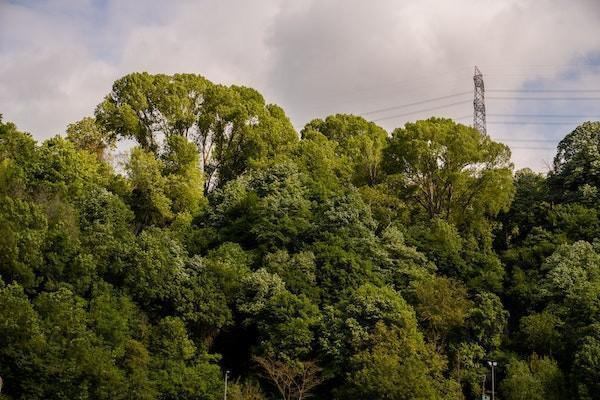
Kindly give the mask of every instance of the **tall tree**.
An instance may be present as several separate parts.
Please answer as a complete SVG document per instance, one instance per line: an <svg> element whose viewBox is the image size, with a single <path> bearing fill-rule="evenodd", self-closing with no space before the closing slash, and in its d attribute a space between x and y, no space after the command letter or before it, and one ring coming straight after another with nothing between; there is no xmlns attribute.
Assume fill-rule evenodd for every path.
<svg viewBox="0 0 600 400"><path fill-rule="evenodd" d="M187 136L193 128L204 100L204 94L210 83L199 75L179 74L169 76L160 74L153 75L145 73L132 73L121 78L114 83L111 91L97 107L95 112L98 123L111 134L121 137L134 139L144 150L158 152L161 138L175 134Z"/></svg>
<svg viewBox="0 0 600 400"><path fill-rule="evenodd" d="M549 175L549 182L553 190L554 197L562 200L573 201L597 202L599 198L598 189L600 185L600 122L585 122L570 133L559 143L554 161L553 170Z"/></svg>
<svg viewBox="0 0 600 400"><path fill-rule="evenodd" d="M459 224L466 220L486 215L494 216L509 205L513 194L512 173L512 165L510 161L510 151L507 146L493 141L489 136L482 134L473 128L458 124L448 119L433 118L415 123L407 123L404 128L395 129L385 153L385 159L388 172L400 174L405 179L408 198L413 199L430 218L440 217Z"/></svg>
<svg viewBox="0 0 600 400"><path fill-rule="evenodd" d="M353 182L358 186L375 184L380 180L383 172L381 168L383 156L383 150L386 145L388 134L383 128L358 116L343 114L328 116L325 120L316 119L308 123L301 132L303 139L314 137L314 132L319 132L331 141L337 144L336 152L351 168Z"/></svg>
<svg viewBox="0 0 600 400"><path fill-rule="evenodd" d="M101 127L111 135L134 139L145 150L156 154L160 152L162 143L171 136L182 136L197 144L200 157L200 167L205 175L204 187L205 193L236 177L253 165L260 165L285 151L298 140L298 136L282 109L275 105L266 103L262 95L248 87L214 85L201 76L192 74L156 75L145 73L134 73L125 76L115 82L112 91L96 109L96 118Z"/></svg>

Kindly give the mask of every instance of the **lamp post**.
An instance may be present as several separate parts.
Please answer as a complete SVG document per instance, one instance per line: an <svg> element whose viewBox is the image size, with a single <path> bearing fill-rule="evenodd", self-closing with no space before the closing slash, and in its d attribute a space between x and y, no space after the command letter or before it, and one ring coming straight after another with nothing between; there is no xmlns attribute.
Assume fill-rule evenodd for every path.
<svg viewBox="0 0 600 400"><path fill-rule="evenodd" d="M488 365L492 366L491 367L492 375L492 400L495 400L495 374L494 369L497 365L497 362L495 361L488 361Z"/></svg>
<svg viewBox="0 0 600 400"><path fill-rule="evenodd" d="M225 383L224 388L224 400L227 400L227 396L228 380L229 371L228 370L225 372L225 376L224 383Z"/></svg>

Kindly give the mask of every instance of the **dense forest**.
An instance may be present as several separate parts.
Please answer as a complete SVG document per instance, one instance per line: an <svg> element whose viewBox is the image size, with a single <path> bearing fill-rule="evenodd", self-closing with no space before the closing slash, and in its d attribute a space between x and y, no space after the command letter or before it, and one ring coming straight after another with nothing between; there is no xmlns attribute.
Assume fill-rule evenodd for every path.
<svg viewBox="0 0 600 400"><path fill-rule="evenodd" d="M249 87L217 85L195 74L157 75L136 73L120 78L90 116L68 126L65 133L39 143L10 122L0 120L0 371L3 399L223 399L227 374L227 399L477 399L491 388L490 359L495 361L496 398L511 400L600 399L600 209L600 122L584 122L560 142L551 172L514 171L509 148L472 128L440 117L409 123L390 133L361 117L341 114L313 120L297 133L283 110ZM135 143L125 158L114 157L119 142Z"/></svg>

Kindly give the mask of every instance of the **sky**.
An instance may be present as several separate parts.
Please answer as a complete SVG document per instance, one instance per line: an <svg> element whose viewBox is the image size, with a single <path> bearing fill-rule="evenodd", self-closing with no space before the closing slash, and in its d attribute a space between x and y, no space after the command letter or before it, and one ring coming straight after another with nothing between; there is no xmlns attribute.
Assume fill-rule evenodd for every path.
<svg viewBox="0 0 600 400"><path fill-rule="evenodd" d="M256 88L271 102L282 106L298 130L310 120L336 113L360 114L391 131L411 121L435 116L452 117L465 124L472 124L473 68L476 64L484 75L489 134L511 146L516 167L547 171L551 166L556 143L582 121L600 119L600 0L292 0L170 0L0 0L0 111L5 121L11 121L40 140L63 133L67 125L93 113L96 105L110 92L112 83L125 74L138 71L154 73L196 72L217 83L246 85Z"/></svg>

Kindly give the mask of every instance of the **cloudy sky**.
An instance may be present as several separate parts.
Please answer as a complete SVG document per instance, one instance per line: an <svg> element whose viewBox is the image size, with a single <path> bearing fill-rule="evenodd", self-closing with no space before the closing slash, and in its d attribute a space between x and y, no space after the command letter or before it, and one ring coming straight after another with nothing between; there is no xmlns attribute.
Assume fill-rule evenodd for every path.
<svg viewBox="0 0 600 400"><path fill-rule="evenodd" d="M600 118L600 0L310 0L298 1L266 0L200 0L196 1L104 0L0 0L0 114L40 139L64 132L66 125L92 113L115 79L132 71L200 73L214 82L244 84L259 89L269 101L282 105L298 129L311 119L339 112L362 114L390 130L410 121L434 115L458 118L466 124L472 121L473 65L478 65L485 76L489 134L511 145L516 166L544 171L551 164L555 142L583 120Z"/></svg>

